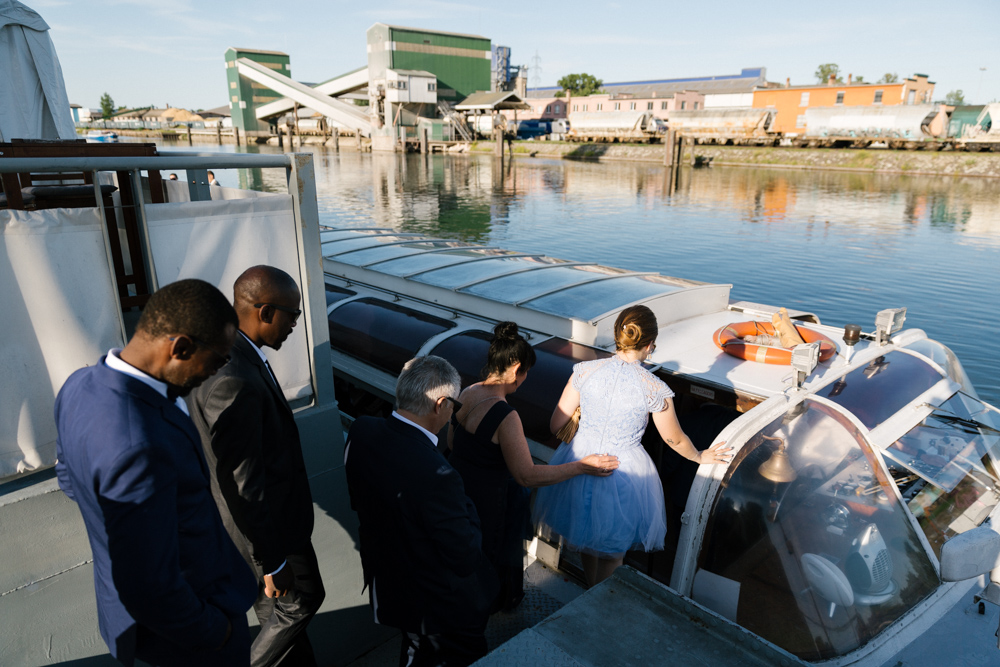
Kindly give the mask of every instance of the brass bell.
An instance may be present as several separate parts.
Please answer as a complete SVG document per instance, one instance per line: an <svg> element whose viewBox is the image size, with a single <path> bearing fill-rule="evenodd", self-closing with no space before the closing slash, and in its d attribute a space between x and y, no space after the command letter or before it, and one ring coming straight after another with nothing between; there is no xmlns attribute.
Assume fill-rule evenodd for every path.
<svg viewBox="0 0 1000 667"><path fill-rule="evenodd" d="M765 479L777 483L782 483L794 481L797 477L797 473L792 466L785 450L785 442L780 438L772 438L764 435L764 439L773 440L777 440L780 444L777 450L773 452L769 459L759 466L758 471Z"/></svg>

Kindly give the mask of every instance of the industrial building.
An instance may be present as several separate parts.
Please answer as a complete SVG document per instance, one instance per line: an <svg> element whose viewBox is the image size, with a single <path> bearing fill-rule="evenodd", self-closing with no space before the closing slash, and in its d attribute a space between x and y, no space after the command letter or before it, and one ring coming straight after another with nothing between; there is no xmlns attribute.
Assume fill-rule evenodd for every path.
<svg viewBox="0 0 1000 667"><path fill-rule="evenodd" d="M259 106L281 99L283 96L262 84L240 76L237 66L237 59L245 58L282 74L287 77L291 76L289 55L282 52L252 49L230 48L225 52L226 72L233 126L248 136L260 134L267 135L271 133L269 123L259 120L255 112Z"/></svg>
<svg viewBox="0 0 1000 667"><path fill-rule="evenodd" d="M803 133L806 127L806 109L820 107L879 106L929 104L932 100L935 83L928 80L928 76L924 74L916 74L897 83L853 83L850 76L846 84L832 79L825 84L775 87L753 91L752 107L774 109L770 131L784 133Z"/></svg>

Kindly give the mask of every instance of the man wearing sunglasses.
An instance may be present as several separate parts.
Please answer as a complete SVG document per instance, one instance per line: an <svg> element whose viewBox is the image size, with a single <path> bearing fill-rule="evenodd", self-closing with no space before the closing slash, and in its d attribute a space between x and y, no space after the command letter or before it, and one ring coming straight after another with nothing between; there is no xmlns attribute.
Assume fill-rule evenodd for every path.
<svg viewBox="0 0 1000 667"><path fill-rule="evenodd" d="M258 598L253 605L262 629L252 645L250 663L255 667L278 665L316 665L316 660L305 629L326 596L311 541L314 519L312 498L293 412L262 349L279 349L293 330L301 313L299 288L290 274L271 266L255 266L246 270L234 283L234 305L239 318L239 328L230 363L188 398L191 414L200 435L212 478L212 489L226 528L258 579Z"/></svg>
<svg viewBox="0 0 1000 667"><path fill-rule="evenodd" d="M55 407L59 485L80 507L93 553L93 571L101 633L112 654L127 666L137 658L154 665L228 666L247 665L251 643L245 614L256 596L254 580L224 528L214 502L198 436L182 397L224 366L236 333L237 317L225 296L211 284L198 280L182 280L165 286L150 297L136 326L135 334L123 350L112 350L96 364L75 372L60 390Z"/></svg>

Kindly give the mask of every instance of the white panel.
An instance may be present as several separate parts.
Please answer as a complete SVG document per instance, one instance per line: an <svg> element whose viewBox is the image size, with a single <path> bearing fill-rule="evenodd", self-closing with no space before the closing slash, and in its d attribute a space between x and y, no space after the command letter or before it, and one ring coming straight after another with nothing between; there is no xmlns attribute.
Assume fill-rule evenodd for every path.
<svg viewBox="0 0 1000 667"><path fill-rule="evenodd" d="M0 349L0 477L54 464L56 433L53 414L55 395L71 373L84 366L93 364L111 348L123 346L117 292L112 282L98 208L34 211L0 211L0 301L6 331Z"/></svg>
<svg viewBox="0 0 1000 667"><path fill-rule="evenodd" d="M148 205L146 210L156 275L161 286L182 278L200 278L217 286L231 299L233 282L248 267L260 264L275 266L287 272L295 278L304 293L308 288L299 274L292 200L287 194L263 197ZM311 395L312 390L307 343L303 327L297 326L280 350L265 349L288 400Z"/></svg>

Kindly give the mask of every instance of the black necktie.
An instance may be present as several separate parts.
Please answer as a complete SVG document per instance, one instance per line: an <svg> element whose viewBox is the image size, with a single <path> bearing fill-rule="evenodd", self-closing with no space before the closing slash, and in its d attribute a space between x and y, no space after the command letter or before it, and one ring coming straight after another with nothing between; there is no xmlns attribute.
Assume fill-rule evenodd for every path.
<svg viewBox="0 0 1000 667"><path fill-rule="evenodd" d="M277 381L276 376L273 371L268 361L265 358L264 363L266 368L272 380L276 387L280 390L280 385Z"/></svg>

